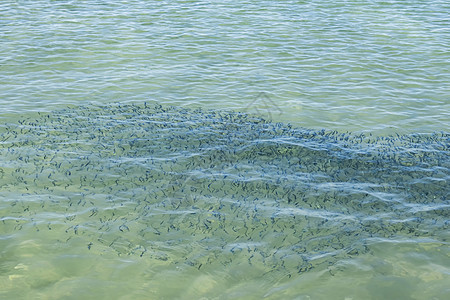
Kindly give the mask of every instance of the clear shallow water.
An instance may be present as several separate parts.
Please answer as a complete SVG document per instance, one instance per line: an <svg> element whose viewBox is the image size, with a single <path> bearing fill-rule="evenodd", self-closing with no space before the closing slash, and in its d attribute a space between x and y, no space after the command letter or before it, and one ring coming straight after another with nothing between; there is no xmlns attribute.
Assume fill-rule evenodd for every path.
<svg viewBox="0 0 450 300"><path fill-rule="evenodd" d="M144 298L258 298L329 297L337 291L344 297L380 299L397 295L403 298L442 298L448 288L449 135L445 133L384 137L342 134L336 131L319 131L297 128L241 113L181 109L150 104L116 104L105 106L76 106L48 114L36 113L28 118L6 123L0 132L1 176L2 289L5 296L22 295L26 297L51 298L105 297ZM361 284L356 287L350 282L361 279Z"/></svg>
<svg viewBox="0 0 450 300"><path fill-rule="evenodd" d="M3 1L0 5L0 118L0 171L0 296L8 298L73 299L84 298L163 299L233 298L366 299L444 299L449 291L448 204L449 46L448 4L443 1L402 3L392 2L317 2L156 1L117 1L113 4L94 1ZM278 125L259 120L258 116L285 123ZM204 109L180 111L166 105ZM229 110L253 113L258 117L234 114ZM114 102L132 106L97 106ZM376 138L395 133L407 135L399 137ZM167 113L154 106L162 103Z"/></svg>
<svg viewBox="0 0 450 300"><path fill-rule="evenodd" d="M260 112L270 112L274 119L308 127L373 132L378 134L444 131L449 125L449 43L450 39L448 14L450 9L447 1L340 1L331 3L325 1L136 1L2 1L0 27L1 48L0 103L2 111L24 113L60 104L87 102L140 102L148 100L177 105L255 111L255 106L248 107L262 91L273 101L256 101Z"/></svg>

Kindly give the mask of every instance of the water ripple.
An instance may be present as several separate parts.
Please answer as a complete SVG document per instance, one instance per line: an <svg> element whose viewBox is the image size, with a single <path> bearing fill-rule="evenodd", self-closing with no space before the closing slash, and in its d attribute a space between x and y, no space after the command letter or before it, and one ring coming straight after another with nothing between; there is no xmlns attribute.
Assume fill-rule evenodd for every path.
<svg viewBox="0 0 450 300"><path fill-rule="evenodd" d="M376 1L349 3L341 1L332 4L323 2L308 3L263 1L257 4L250 1L235 3L225 0L212 2L158 1L122 1L107 5L91 1L75 2L56 2L38 1L22 3L7 1L2 4L1 38L0 57L2 57L0 103L3 112L44 108L50 104L64 104L94 101L103 103L115 100L126 102L154 99L162 103L187 106L220 107L264 113L274 109L274 104L259 102L249 105L261 91L267 93L282 113L269 117L303 126L383 133L431 132L448 127L449 63L448 55L449 35L446 13L448 9L444 1L397 3Z"/></svg>

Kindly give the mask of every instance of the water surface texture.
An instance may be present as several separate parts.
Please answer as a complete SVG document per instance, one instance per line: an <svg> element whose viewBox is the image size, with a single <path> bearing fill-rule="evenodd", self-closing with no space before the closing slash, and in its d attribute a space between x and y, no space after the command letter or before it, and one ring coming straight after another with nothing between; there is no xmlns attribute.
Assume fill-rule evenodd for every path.
<svg viewBox="0 0 450 300"><path fill-rule="evenodd" d="M449 201L450 21L447 1L128 1L4 1L0 2L0 299L446 299L450 292Z"/></svg>
<svg viewBox="0 0 450 300"><path fill-rule="evenodd" d="M14 1L4 0L0 5L0 83L1 107L3 111L34 110L55 104L97 101L103 103L114 100L142 102L149 99L182 106L225 107L240 111L245 110L260 92L265 92L277 106L264 101L259 102L261 112L271 111L274 118L317 129L326 128L383 133L405 133L441 130L449 127L450 64L449 59L450 37L449 6L448 1L304 1L145 1L141 0L101 1Z"/></svg>

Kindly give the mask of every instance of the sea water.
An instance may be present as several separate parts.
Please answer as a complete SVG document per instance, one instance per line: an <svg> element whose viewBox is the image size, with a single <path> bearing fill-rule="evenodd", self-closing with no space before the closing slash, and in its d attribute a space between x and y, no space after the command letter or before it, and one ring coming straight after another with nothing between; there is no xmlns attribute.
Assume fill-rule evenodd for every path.
<svg viewBox="0 0 450 300"><path fill-rule="evenodd" d="M374 299L445 299L449 292L449 134L449 5L444 1L336 1L113 1L2 1L0 12L0 299Z"/></svg>

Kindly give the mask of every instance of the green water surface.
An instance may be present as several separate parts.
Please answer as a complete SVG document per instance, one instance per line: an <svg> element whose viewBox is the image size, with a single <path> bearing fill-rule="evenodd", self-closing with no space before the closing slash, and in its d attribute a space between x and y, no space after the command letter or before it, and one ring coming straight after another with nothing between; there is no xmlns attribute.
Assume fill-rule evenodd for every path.
<svg viewBox="0 0 450 300"><path fill-rule="evenodd" d="M3 0L0 4L0 299L446 299L450 292L449 231L449 193L450 55L450 5L445 1L183 1Z"/></svg>

